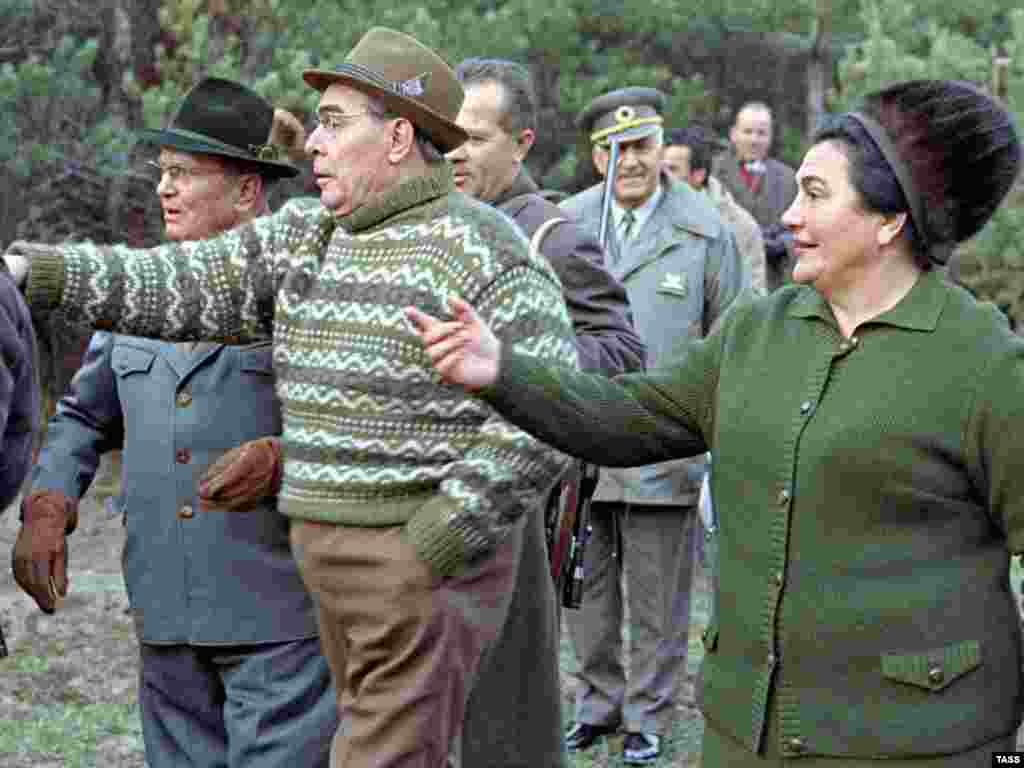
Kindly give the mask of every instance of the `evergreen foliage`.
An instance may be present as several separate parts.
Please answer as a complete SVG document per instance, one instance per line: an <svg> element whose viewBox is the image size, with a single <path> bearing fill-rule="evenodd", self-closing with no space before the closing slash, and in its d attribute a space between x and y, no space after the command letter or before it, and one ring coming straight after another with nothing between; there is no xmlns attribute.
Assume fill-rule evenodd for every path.
<svg viewBox="0 0 1024 768"><path fill-rule="evenodd" d="M996 36L1009 64L1006 104L1015 115L1019 133L1024 126L1024 9L1001 10L971 26L937 3L921 3L931 12L924 17L917 6L910 6L896 0L870 0L864 4L862 17L867 34L864 41L850 48L839 65L841 96L835 100L835 107L846 109L855 105L863 95L891 81L913 78L950 78L968 80L983 86L991 86ZM955 279L981 299L993 302L1005 312L1015 329L1024 326L1024 183L1020 178L1017 186L986 227L977 236L957 249L952 267ZM965 33L974 29L974 37Z"/></svg>

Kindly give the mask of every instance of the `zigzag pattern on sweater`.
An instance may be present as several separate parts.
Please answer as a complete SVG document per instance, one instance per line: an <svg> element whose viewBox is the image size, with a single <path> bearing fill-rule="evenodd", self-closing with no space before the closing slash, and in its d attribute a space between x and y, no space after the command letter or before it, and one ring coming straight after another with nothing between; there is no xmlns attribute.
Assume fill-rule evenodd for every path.
<svg viewBox="0 0 1024 768"><path fill-rule="evenodd" d="M79 306L86 322L109 317L111 331L153 334L176 340L198 338L249 341L273 332L275 373L282 406L285 470L279 504L285 514L359 525L388 524L375 521L380 499L420 499L426 492L438 497L430 519L417 527L430 557L473 559L499 538L509 521L540 500L566 462L566 458L498 417L484 402L440 381L403 311L410 302L442 315L452 293L469 299L502 340L548 362L576 365L574 338L557 277L543 256L530 257L522 232L502 213L455 192L438 195L434 182L414 187L424 197L407 201L401 188L381 204L381 216L364 210L365 230L352 233L323 209L298 202L222 237L140 251L79 246L65 254L65 305Z"/></svg>

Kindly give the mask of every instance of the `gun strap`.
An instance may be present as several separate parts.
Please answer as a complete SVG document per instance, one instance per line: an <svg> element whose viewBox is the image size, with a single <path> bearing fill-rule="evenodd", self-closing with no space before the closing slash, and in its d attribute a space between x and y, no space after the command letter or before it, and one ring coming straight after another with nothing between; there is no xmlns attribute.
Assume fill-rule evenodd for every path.
<svg viewBox="0 0 1024 768"><path fill-rule="evenodd" d="M543 241L549 233L552 230L558 225L569 220L562 217L556 217L543 222L541 225L534 233L530 240L529 248L531 257L536 257L540 255L540 251Z"/></svg>

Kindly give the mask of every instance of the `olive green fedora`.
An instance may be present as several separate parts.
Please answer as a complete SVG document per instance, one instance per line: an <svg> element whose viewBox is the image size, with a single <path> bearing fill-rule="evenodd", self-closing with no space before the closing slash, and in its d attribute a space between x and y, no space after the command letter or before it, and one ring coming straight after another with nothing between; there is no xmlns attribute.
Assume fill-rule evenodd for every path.
<svg viewBox="0 0 1024 768"><path fill-rule="evenodd" d="M300 170L283 159L286 149L271 143L271 136L274 125L275 110L269 103L249 88L230 80L208 77L198 82L187 94L166 129L149 129L138 132L139 141L186 152L207 154L243 160L258 166L262 174L269 178L295 177Z"/></svg>
<svg viewBox="0 0 1024 768"><path fill-rule="evenodd" d="M349 53L344 62L333 69L311 69L303 71L303 78L308 85L322 92L335 83L354 88L377 98L391 111L408 119L444 152L451 151L466 141L468 134L454 122L464 100L464 91L451 69L439 55L410 36L387 28L376 27L369 30Z"/></svg>

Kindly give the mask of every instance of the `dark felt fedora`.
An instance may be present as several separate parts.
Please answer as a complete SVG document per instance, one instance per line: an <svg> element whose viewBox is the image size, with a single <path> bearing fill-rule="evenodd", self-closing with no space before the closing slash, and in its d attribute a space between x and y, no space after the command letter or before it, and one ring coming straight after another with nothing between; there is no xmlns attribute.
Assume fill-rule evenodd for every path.
<svg viewBox="0 0 1024 768"><path fill-rule="evenodd" d="M335 82L354 88L377 98L391 111L408 119L443 151L448 152L465 142L469 135L454 122L464 99L463 88L448 65L433 51L410 36L387 28L374 27L364 35L340 65L333 69L310 69L303 72L305 83L322 92Z"/></svg>
<svg viewBox="0 0 1024 768"><path fill-rule="evenodd" d="M139 141L186 152L207 154L243 160L258 166L263 174L269 178L293 177L300 173L298 169L284 160L285 149L270 142L276 112L269 103L253 91L238 83L225 79L209 77L200 81L189 91L166 129L146 129L138 134Z"/></svg>

